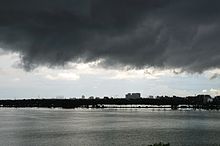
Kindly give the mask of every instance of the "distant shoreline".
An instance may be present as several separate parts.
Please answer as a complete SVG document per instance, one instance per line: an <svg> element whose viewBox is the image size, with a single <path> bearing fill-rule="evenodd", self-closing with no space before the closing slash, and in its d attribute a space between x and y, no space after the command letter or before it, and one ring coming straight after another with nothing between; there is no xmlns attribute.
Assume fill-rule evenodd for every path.
<svg viewBox="0 0 220 146"><path fill-rule="evenodd" d="M220 108L220 102L216 100L217 101L207 102L205 103L200 101L190 100L186 98L172 98L168 98L152 99L148 98L130 99L121 98L115 99L30 99L8 100L0 100L0 107L13 108L26 108L30 107L49 108L61 108L65 109L84 108L147 108L151 109L155 108L170 109L174 110L181 109L196 109L215 110L219 110Z"/></svg>

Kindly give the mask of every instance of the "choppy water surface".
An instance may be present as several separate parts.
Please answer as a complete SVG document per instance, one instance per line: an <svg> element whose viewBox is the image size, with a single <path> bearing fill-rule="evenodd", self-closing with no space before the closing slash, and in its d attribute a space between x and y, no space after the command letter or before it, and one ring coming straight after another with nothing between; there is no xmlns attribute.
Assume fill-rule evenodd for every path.
<svg viewBox="0 0 220 146"><path fill-rule="evenodd" d="M158 142L169 142L173 146L218 146L220 143L220 112L216 111L164 111L141 109L72 109L68 110L62 109L12 109L0 108L0 145L19 145L23 146L40 145L45 145L59 146L64 145L87 146L120 145L132 146L135 145L146 145Z"/></svg>

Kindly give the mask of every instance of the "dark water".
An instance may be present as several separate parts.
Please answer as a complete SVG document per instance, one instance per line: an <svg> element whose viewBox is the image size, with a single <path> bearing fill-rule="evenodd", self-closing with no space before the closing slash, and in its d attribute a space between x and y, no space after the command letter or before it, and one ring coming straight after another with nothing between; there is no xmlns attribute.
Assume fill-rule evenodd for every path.
<svg viewBox="0 0 220 146"><path fill-rule="evenodd" d="M126 146L143 145L152 144L156 142L169 142L173 146L218 146L220 143L220 112L216 111L155 111L144 109L83 109L66 110L62 109L10 109L0 108L0 145L4 146L11 145L29 146L36 145L42 145L61 146L65 145L84 146L122 145Z"/></svg>

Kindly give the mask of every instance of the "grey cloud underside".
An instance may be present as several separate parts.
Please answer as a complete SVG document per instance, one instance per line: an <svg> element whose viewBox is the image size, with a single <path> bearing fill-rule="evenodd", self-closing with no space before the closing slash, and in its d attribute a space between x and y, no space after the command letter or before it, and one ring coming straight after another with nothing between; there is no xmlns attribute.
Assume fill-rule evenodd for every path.
<svg viewBox="0 0 220 146"><path fill-rule="evenodd" d="M180 68L189 72L202 72L208 69L215 68L220 68L220 0L192 0L188 1L184 0L18 0L0 0L0 47L6 50L19 52L21 55L23 67L28 70L40 65L56 66L63 65L69 61L82 62L88 62L103 59L102 66L107 67L129 66L136 68L142 68L151 66L162 68Z"/></svg>

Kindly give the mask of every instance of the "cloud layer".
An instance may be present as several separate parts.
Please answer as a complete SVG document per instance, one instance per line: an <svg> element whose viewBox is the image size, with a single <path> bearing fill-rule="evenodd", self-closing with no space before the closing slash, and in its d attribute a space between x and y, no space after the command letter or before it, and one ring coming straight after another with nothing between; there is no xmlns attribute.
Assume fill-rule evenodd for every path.
<svg viewBox="0 0 220 146"><path fill-rule="evenodd" d="M0 48L11 51L21 53L22 65L27 71L40 65L55 66L64 64L71 61L76 62L90 62L98 60L104 60L99 64L105 67L120 67L127 66L137 68L151 67L166 68L179 68L185 71L192 72L202 72L209 69L220 68L220 8L220 0L193 0L189 1L183 0L61 0L0 0Z"/></svg>

